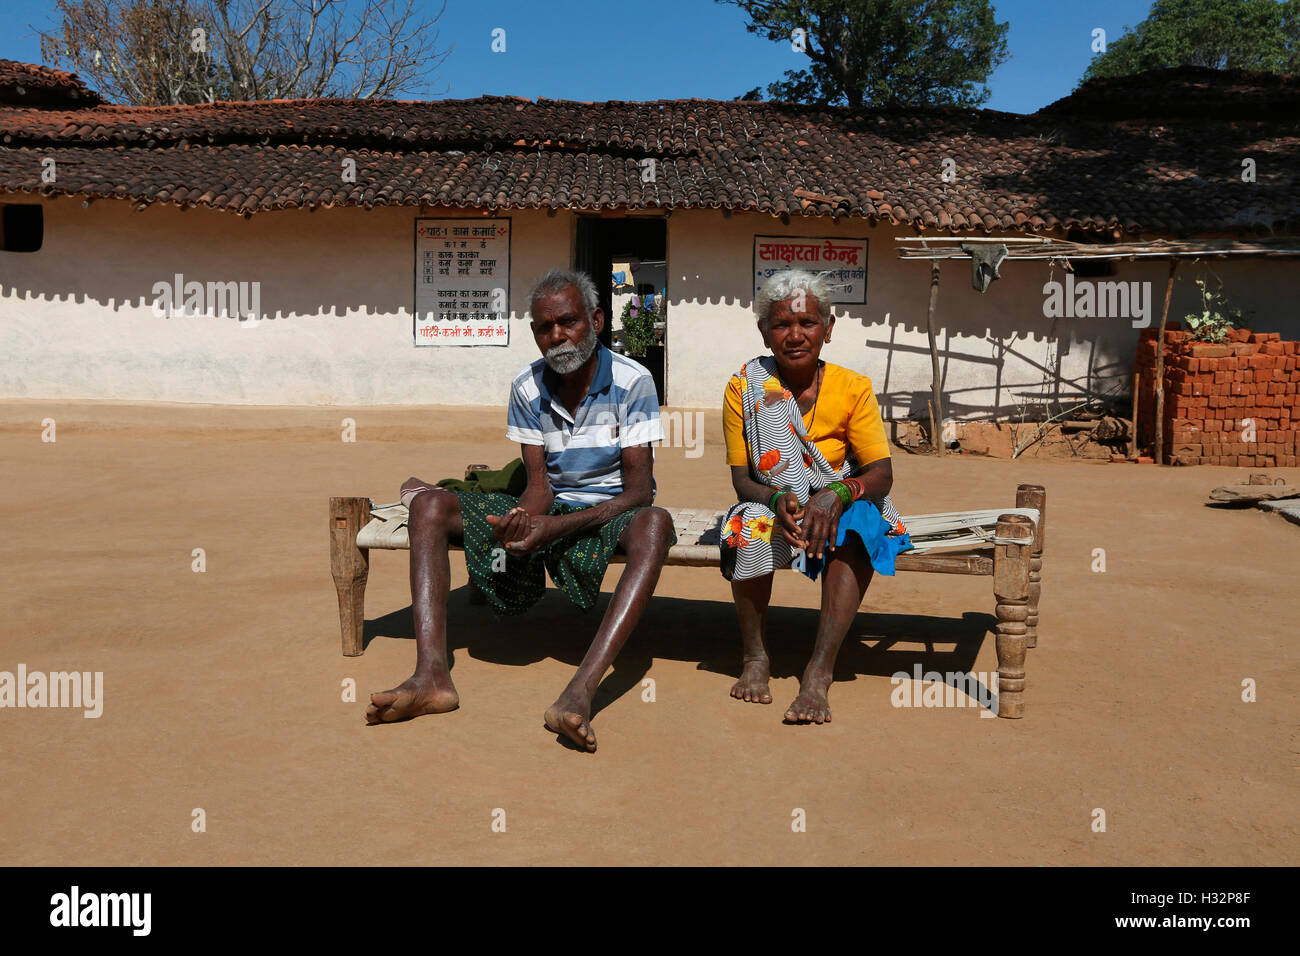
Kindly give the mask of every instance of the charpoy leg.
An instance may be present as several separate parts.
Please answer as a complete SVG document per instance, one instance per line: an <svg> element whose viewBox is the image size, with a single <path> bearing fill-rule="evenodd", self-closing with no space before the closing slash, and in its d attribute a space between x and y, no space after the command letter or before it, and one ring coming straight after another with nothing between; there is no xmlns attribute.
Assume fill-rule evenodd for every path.
<svg viewBox="0 0 1300 956"><path fill-rule="evenodd" d="M1041 593L1041 573L1045 540L1046 508L1046 497L1045 488L1040 485L1023 484L1018 486L1016 506L1020 508L1031 508L1039 510L1039 520L1036 526L1030 558L1028 615L1026 622L1027 647L1032 648L1037 646L1037 632L1039 617L1039 601Z"/></svg>
<svg viewBox="0 0 1300 956"><path fill-rule="evenodd" d="M358 533L370 520L370 502L368 498L350 497L330 497L331 572L336 586L339 610L343 656L359 656L363 654L364 594L368 578L368 549L358 548L356 542Z"/></svg>
<svg viewBox="0 0 1300 956"><path fill-rule="evenodd" d="M999 517L995 533L1001 542L994 547L994 587L997 623L996 649L998 660L998 717L1019 718L1024 716L1025 666L1029 596L1029 569L1034 527L1029 517L1007 514Z"/></svg>

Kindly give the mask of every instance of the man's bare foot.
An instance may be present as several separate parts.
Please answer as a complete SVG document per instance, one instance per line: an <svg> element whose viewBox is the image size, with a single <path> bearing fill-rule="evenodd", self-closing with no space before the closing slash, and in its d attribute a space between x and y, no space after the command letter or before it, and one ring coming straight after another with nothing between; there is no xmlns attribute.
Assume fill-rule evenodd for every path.
<svg viewBox="0 0 1300 956"><path fill-rule="evenodd" d="M366 708L365 717L367 725L405 721L422 715L444 713L457 709L460 699L448 673L430 677L413 676L394 689L371 694L371 704Z"/></svg>
<svg viewBox="0 0 1300 956"><path fill-rule="evenodd" d="M801 682L799 694L784 715L784 721L792 723L806 723L810 722L819 724L831 721L831 714L827 694L831 682L830 678L805 678Z"/></svg>
<svg viewBox="0 0 1300 956"><path fill-rule="evenodd" d="M730 693L732 697L749 702L769 704L773 701L769 688L770 666L767 658L745 660L740 678L732 687Z"/></svg>
<svg viewBox="0 0 1300 956"><path fill-rule="evenodd" d="M570 698L563 696L545 712L544 721L546 728L552 732L567 737L583 750L594 753L596 749L596 737L589 724L590 707Z"/></svg>

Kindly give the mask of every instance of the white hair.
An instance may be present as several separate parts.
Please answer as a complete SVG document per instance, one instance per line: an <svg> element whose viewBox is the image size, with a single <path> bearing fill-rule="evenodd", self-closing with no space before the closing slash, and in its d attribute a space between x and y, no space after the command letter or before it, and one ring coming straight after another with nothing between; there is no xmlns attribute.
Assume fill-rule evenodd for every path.
<svg viewBox="0 0 1300 956"><path fill-rule="evenodd" d="M589 320L599 304L597 290L591 278L583 272L558 268L552 268L535 283L529 293L529 307L531 312L532 304L540 297L572 287L577 289L583 302Z"/></svg>
<svg viewBox="0 0 1300 956"><path fill-rule="evenodd" d="M784 270L775 273L765 282L755 297L753 308L760 327L765 333L769 328L772 308L775 303L794 297L799 291L816 300L818 312L824 326L828 326L831 316L831 287L825 276L804 270Z"/></svg>

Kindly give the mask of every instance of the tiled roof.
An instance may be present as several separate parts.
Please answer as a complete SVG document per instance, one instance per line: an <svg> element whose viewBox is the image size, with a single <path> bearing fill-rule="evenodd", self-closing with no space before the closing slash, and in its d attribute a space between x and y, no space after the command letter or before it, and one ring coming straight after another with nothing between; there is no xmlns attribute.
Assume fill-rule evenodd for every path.
<svg viewBox="0 0 1300 956"><path fill-rule="evenodd" d="M94 107L105 101L90 89L74 74L39 65L0 58L0 104L20 106L45 106L63 108Z"/></svg>
<svg viewBox="0 0 1300 956"><path fill-rule="evenodd" d="M1262 74L1239 70L1214 70L1192 66L1091 81L1070 95L1040 110L1038 115L1064 115L1109 120L1157 119L1196 119L1286 121L1300 120L1300 77Z"/></svg>
<svg viewBox="0 0 1300 956"><path fill-rule="evenodd" d="M944 230L1110 230L1178 235L1213 232L1248 233L1300 226L1300 117L1293 79L1255 75L1177 70L1122 84L1093 84L1033 115L947 109L860 111L781 104L699 100L585 103L500 97L422 102L306 100L137 108L110 106L68 110L0 108L0 191L57 193L209 206L243 213L318 204L452 206L478 208L721 208L806 216L847 215ZM57 160L57 184L41 184L41 159ZM344 183L341 171L345 158L356 160L356 183ZM1242 182L1242 158L1254 159L1257 182ZM1241 111L1209 108L1211 98L1229 106L1234 96L1243 102ZM1200 108L1174 108L1201 88ZM1134 98L1140 91L1162 105L1143 109ZM643 181L647 159L654 159L653 181Z"/></svg>

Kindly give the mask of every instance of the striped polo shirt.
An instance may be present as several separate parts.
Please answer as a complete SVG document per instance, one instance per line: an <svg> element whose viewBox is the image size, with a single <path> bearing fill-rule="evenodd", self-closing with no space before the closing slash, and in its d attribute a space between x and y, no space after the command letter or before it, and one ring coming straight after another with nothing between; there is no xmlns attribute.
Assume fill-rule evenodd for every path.
<svg viewBox="0 0 1300 956"><path fill-rule="evenodd" d="M655 386L650 373L641 365L598 344L596 352L597 367L589 388L572 417L554 392L559 387L559 376L540 358L518 374L512 383L508 413L507 438L524 445L541 445L545 448L548 477L557 501L573 505L597 504L623 491L621 449L664 439Z"/></svg>

